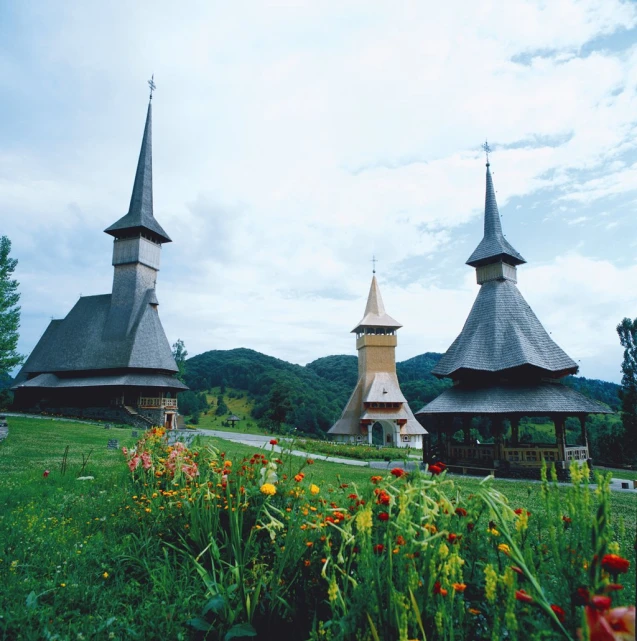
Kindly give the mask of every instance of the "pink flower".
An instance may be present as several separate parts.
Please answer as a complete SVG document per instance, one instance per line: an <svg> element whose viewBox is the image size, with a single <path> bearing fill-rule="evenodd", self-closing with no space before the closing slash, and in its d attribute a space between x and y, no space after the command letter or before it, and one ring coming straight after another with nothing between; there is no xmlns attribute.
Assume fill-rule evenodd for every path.
<svg viewBox="0 0 637 641"><path fill-rule="evenodd" d="M635 607L619 607L601 613L597 608L586 606L586 618L589 630L589 635L590 641L634 641L635 637Z"/></svg>
<svg viewBox="0 0 637 641"><path fill-rule="evenodd" d="M122 451L125 456L128 454L128 451L126 447L122 447Z"/></svg>
<svg viewBox="0 0 637 641"><path fill-rule="evenodd" d="M184 465L182 468L182 472L191 478L195 478L194 477L199 475L199 473L198 468L196 463L192 463L191 465Z"/></svg>
<svg viewBox="0 0 637 641"><path fill-rule="evenodd" d="M50 472L49 470L45 470L43 473L43 477L45 478L49 476Z"/></svg>
<svg viewBox="0 0 637 641"><path fill-rule="evenodd" d="M133 456L127 463L130 471L132 472L138 467L140 460L141 459L137 456Z"/></svg>
<svg viewBox="0 0 637 641"><path fill-rule="evenodd" d="M143 452L142 455L142 464L144 469L147 470L152 466L152 462L150 454L147 452Z"/></svg>

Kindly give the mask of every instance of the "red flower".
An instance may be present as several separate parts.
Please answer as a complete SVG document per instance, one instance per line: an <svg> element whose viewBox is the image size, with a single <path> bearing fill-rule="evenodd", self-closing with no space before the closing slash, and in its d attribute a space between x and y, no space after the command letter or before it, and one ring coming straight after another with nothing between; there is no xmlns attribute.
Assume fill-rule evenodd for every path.
<svg viewBox="0 0 637 641"><path fill-rule="evenodd" d="M381 505L389 505L391 500L390 496L385 490L381 490L378 494L377 503Z"/></svg>
<svg viewBox="0 0 637 641"><path fill-rule="evenodd" d="M623 590L624 588L625 587L619 584L612 583L607 585L604 588L604 592L609 592Z"/></svg>
<svg viewBox="0 0 637 641"><path fill-rule="evenodd" d="M306 461L307 466L308 465L312 465L314 464L314 460L310 458L309 457Z"/></svg>
<svg viewBox="0 0 637 641"><path fill-rule="evenodd" d="M614 574L627 572L630 564L628 560L623 558L618 555L614 554L606 554L602 559L602 568L607 571Z"/></svg>
<svg viewBox="0 0 637 641"><path fill-rule="evenodd" d="M611 605L611 598L607 596L599 595L594 595L590 600L590 604L593 608L604 611L609 609Z"/></svg>
<svg viewBox="0 0 637 641"><path fill-rule="evenodd" d="M440 581L436 581L434 585L433 592L435 594L439 594L444 597L448 594L447 590L441 587Z"/></svg>
<svg viewBox="0 0 637 641"><path fill-rule="evenodd" d="M394 468L391 470L391 474L398 478L402 477L406 474L405 470L401 468Z"/></svg>
<svg viewBox="0 0 637 641"><path fill-rule="evenodd" d="M455 513L459 516L463 517L467 516L467 510L461 507L457 507L455 510Z"/></svg>
<svg viewBox="0 0 637 641"><path fill-rule="evenodd" d="M43 473L43 477L45 478L49 476L50 472L49 470L45 470Z"/></svg>
<svg viewBox="0 0 637 641"><path fill-rule="evenodd" d="M438 461L437 464L437 466L441 468L444 471L447 467L447 466L444 462L440 461Z"/></svg>
<svg viewBox="0 0 637 641"><path fill-rule="evenodd" d="M565 515L562 517L563 522L568 525L569 524L572 522L572 519L569 517Z"/></svg>
<svg viewBox="0 0 637 641"><path fill-rule="evenodd" d="M434 464L429 467L429 472L433 475L439 475L443 470L438 464Z"/></svg>
<svg viewBox="0 0 637 641"><path fill-rule="evenodd" d="M448 542L453 543L461 537L454 533L449 533L447 538L448 540Z"/></svg>
<svg viewBox="0 0 637 641"><path fill-rule="evenodd" d="M389 514L386 512L382 512L378 514L378 519L381 521L385 522L389 520Z"/></svg>
<svg viewBox="0 0 637 641"><path fill-rule="evenodd" d="M353 493L348 495L348 498L352 500L355 500L359 497L355 494Z"/></svg>
<svg viewBox="0 0 637 641"><path fill-rule="evenodd" d="M532 603L533 599L531 595L527 594L525 590L521 589L520 590L516 590L515 595L515 599L522 602L527 603Z"/></svg>
<svg viewBox="0 0 637 641"><path fill-rule="evenodd" d="M587 605L589 602L590 594L587 588L583 587L578 587L573 597L573 601L574 605Z"/></svg>
<svg viewBox="0 0 637 641"><path fill-rule="evenodd" d="M517 515L521 515L524 511L522 508L518 508L514 510L514 513ZM526 511L527 516L531 516L531 512L530 511Z"/></svg>
<svg viewBox="0 0 637 641"><path fill-rule="evenodd" d="M276 445L278 444L278 440L276 439L272 439L268 442L272 445Z"/></svg>
<svg viewBox="0 0 637 641"><path fill-rule="evenodd" d="M520 567L516 566L511 566L512 571L513 571L519 575L522 576L524 576L524 572L523 571Z"/></svg>
<svg viewBox="0 0 637 641"><path fill-rule="evenodd" d="M555 613L560 622L564 622L565 618L565 611L560 606L553 604L550 606L551 610Z"/></svg>
<svg viewBox="0 0 637 641"><path fill-rule="evenodd" d="M383 552L384 550L384 545L382 544L376 544L373 549L375 553L379 554Z"/></svg>

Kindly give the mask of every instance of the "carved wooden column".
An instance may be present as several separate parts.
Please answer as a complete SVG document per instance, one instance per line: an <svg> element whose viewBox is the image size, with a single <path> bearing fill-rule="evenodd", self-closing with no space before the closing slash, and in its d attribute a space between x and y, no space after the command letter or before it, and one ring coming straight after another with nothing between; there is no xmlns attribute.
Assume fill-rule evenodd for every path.
<svg viewBox="0 0 637 641"><path fill-rule="evenodd" d="M590 452L588 442L586 422L587 414L582 414L578 416L581 428L581 442L582 446L586 448L587 452L587 459L591 458L590 457Z"/></svg>
<svg viewBox="0 0 637 641"><path fill-rule="evenodd" d="M520 417L511 417L510 421L511 425L511 439L512 445L517 446L519 443L519 429Z"/></svg>
<svg viewBox="0 0 637 641"><path fill-rule="evenodd" d="M490 417L492 430L494 437L494 465L503 460L503 421L501 417L497 415Z"/></svg>
<svg viewBox="0 0 637 641"><path fill-rule="evenodd" d="M469 445L471 442L471 432L470 434L472 416L463 416L462 421L462 427L464 435L464 444Z"/></svg>
<svg viewBox="0 0 637 641"><path fill-rule="evenodd" d="M561 416L554 416L553 420L555 428L556 439L556 443L558 448L558 460L566 461L566 449L565 426L565 417Z"/></svg>

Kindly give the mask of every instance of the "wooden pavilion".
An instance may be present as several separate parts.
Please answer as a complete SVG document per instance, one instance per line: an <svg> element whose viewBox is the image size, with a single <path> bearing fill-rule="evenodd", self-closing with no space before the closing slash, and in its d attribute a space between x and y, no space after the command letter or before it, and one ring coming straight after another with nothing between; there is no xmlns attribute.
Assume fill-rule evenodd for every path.
<svg viewBox="0 0 637 641"><path fill-rule="evenodd" d="M466 263L475 268L480 290L462 331L432 371L436 377L452 379L453 385L415 414L429 431L436 433L439 453L449 464L468 467L535 472L545 460L563 471L571 460L590 460L585 418L589 414L612 413L605 406L584 396L562 383L560 379L578 371L578 366L551 338L517 288L517 267L526 262L503 235L490 168L487 160L484 237ZM548 417L555 427L555 438L552 442L540 443L521 442L519 421L524 417ZM494 442L484 443L471 437L473 421L480 416L489 420ZM567 444L565 424L568 417L578 418L580 426L578 444ZM461 443L452 437L460 430L464 431Z"/></svg>

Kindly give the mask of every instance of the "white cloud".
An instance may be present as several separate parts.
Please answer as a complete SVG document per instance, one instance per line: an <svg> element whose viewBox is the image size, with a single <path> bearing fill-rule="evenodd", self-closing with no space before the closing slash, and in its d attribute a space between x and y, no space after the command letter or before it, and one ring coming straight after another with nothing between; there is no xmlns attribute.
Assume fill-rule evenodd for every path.
<svg viewBox="0 0 637 641"><path fill-rule="evenodd" d="M10 215L3 231L14 240L14 253L21 259L25 349L30 349L40 330L42 308L63 316L76 292L108 292L110 243L99 232L126 212L141 135L146 79L154 70L158 87L154 108L155 214L175 242L165 248L159 284L162 317L171 338L183 337L191 354L204 349L248 346L301 362L335 351L352 352L348 331L365 305L371 253L379 255L393 313L406 324L400 339L403 356L445 348L462 326L476 290L462 281L465 244L479 241L465 230L478 223L485 181L477 146L486 137L495 142L492 165L501 211L530 230L528 243L544 244L536 228L558 230L557 218L596 241L591 220L602 213L580 212L580 206L610 208L609 198L625 198L637 185L637 46L613 47L612 34L637 26L636 5L610 0L536 2L514 0L504 3L376 5L366 2L192 3L187 11L172 3L139 2L124 9L109 4L20 5L14 38L0 54L0 86L8 99L0 130L7 142L0 158L0 207ZM607 260L635 260L628 247L616 247ZM582 239L564 235L563 247L570 250ZM599 308L587 308L596 323L605 317ZM636 223L624 219L625 239Z"/></svg>

